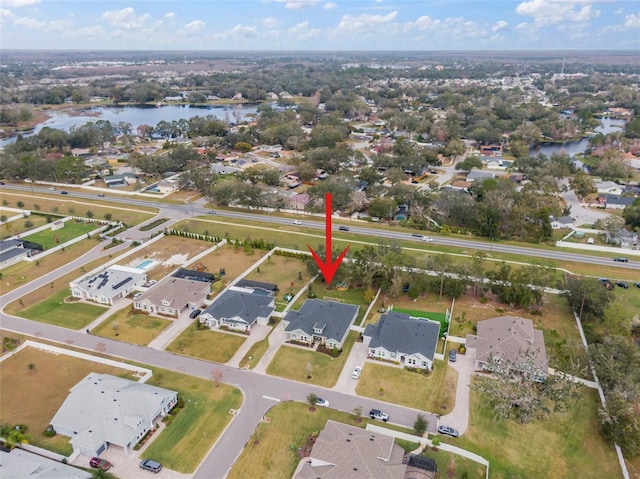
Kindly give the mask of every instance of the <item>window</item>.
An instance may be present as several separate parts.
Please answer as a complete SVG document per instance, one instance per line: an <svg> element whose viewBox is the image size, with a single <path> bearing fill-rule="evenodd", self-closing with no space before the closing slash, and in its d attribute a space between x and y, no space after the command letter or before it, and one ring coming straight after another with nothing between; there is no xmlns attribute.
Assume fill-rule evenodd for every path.
<svg viewBox="0 0 640 479"><path fill-rule="evenodd" d="M394 352L390 353L391 360L392 359L396 359L396 354L397 353Z"/></svg>

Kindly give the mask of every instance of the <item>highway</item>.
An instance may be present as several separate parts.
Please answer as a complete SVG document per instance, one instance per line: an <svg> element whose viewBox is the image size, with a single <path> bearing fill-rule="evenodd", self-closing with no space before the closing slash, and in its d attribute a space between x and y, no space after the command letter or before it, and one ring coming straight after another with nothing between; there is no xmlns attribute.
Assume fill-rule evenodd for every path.
<svg viewBox="0 0 640 479"><path fill-rule="evenodd" d="M490 242L438 236L434 236L434 242L428 244L486 251L490 253L502 253L527 256L548 260L557 260L640 270L640 258L631 257L628 263L613 262L613 255L609 257L555 250L542 249L526 246L519 246L502 244L498 242ZM145 207L157 208L174 220L182 219L188 215L204 215L210 210L197 203L177 204L170 204L134 198L109 196L105 197L99 197L95 194L66 189L71 197L103 202L110 202ZM354 225L346 220L340 223L348 226L349 231L341 233L370 236L395 240L422 242L420 238L413 237L408 233L382 227L370 227L358 224ZM249 223L256 221L267 223L291 225L291 219L279 216L275 213L267 214L258 214L247 211L240 211L216 210L217 216L237 219ZM314 228L324 231L324 221L317 217L305 217L301 219L303 227ZM47 189L18 185L5 185L0 187L28 192L34 192L50 194L54 192ZM333 229L337 231L340 225L334 224Z"/></svg>

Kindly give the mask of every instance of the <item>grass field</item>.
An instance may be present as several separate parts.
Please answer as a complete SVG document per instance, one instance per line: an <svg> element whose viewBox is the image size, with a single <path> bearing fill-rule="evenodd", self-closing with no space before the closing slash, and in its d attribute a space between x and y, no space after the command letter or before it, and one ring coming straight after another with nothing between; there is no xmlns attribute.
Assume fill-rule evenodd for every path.
<svg viewBox="0 0 640 479"><path fill-rule="evenodd" d="M288 257L272 254L266 261L247 275L246 279L276 284L279 288L278 297L281 298L287 293L291 293L295 295L311 278L303 261L297 258Z"/></svg>
<svg viewBox="0 0 640 479"><path fill-rule="evenodd" d="M49 438L42 434L67 396L69 389L91 372L113 374L113 375L129 377L129 371L60 354L55 354L32 348L27 348L0 363L0 423L16 424L20 423L28 425L27 433L32 439L32 443L50 450L67 455L72 452L68 437L59 435ZM31 363L34 369L28 368Z"/></svg>
<svg viewBox="0 0 640 479"><path fill-rule="evenodd" d="M85 327L108 309L101 306L80 302L67 303L64 299L70 297L70 290L67 288L56 292L46 299L34 305L16 313L19 316L36 321L65 327L71 329L79 330Z"/></svg>
<svg viewBox="0 0 640 479"><path fill-rule="evenodd" d="M186 355L219 363L225 363L231 359L235 353L246 340L246 337L207 329L197 330L195 325L198 320L195 320L193 324L189 327L165 349L169 351Z"/></svg>
<svg viewBox="0 0 640 479"><path fill-rule="evenodd" d="M47 224L46 216L32 214L28 217L5 223L0 228L0 241L15 235L23 235L25 232ZM15 216L15 212L2 211L0 207L0 214L8 217Z"/></svg>
<svg viewBox="0 0 640 479"><path fill-rule="evenodd" d="M121 221L128 225L136 225L156 215L158 210L152 207L144 207L118 206L112 203L105 205L100 200L74 199L72 190L68 196L62 196L57 192L52 194L40 193L33 195L27 193L3 191L3 199L10 203L6 206L15 207L18 201L22 201L26 210L38 210L37 204L41 213L51 213L63 215L86 216L88 211L92 212L95 218L103 219L108 213L113 221Z"/></svg>
<svg viewBox="0 0 640 479"><path fill-rule="evenodd" d="M523 425L510 421L496 420L490 408L479 393L472 392L470 400L470 418L469 427L463 437L456 439L447 438L445 442L476 452L490 461L491 479L508 479L518 477L569 479L577 478L586 479L614 478L622 476L614 450L602 439L598 419L598 408L599 402L596 391L584 388L580 399L566 413L555 413L545 420Z"/></svg>
<svg viewBox="0 0 640 479"><path fill-rule="evenodd" d="M362 422L356 423L353 415L328 408L316 408L315 412L310 412L308 405L295 402L285 402L275 405L266 415L270 422L260 423L244 449L227 476L228 479L263 478L275 479L292 477L299 460L297 453L298 447L304 446L309 436L322 430L329 419L339 422L363 428L371 421L366 417L362 417ZM378 421L376 425L385 426Z"/></svg>
<svg viewBox="0 0 640 479"><path fill-rule="evenodd" d="M221 267L225 269L225 275L222 279L221 284L232 281L248 269L262 257L267 252L257 250L252 254L246 254L241 247L225 245L199 260L206 268L208 272L218 274Z"/></svg>
<svg viewBox="0 0 640 479"><path fill-rule="evenodd" d="M273 375L295 380L301 382L330 388L335 385L357 336L352 330L348 335L343 348L342 354L337 358L333 358L325 354L297 347L281 346L267 368L267 373ZM311 378L307 379L308 374Z"/></svg>
<svg viewBox="0 0 640 479"><path fill-rule="evenodd" d="M168 327L172 324L172 320L160 318L146 314L139 314L134 312L130 306L115 313L92 330L92 334L107 338L140 345L147 345Z"/></svg>
<svg viewBox="0 0 640 479"><path fill-rule="evenodd" d="M451 411L455 404L457 379L457 372L444 361L435 361L433 372L428 375L415 372L411 372L401 368L368 362L364 366L361 377L356 387L356 394L363 396L383 400L391 403L403 405L437 414L445 414ZM383 394L379 394L382 388Z"/></svg>
<svg viewBox="0 0 640 479"><path fill-rule="evenodd" d="M33 242L42 245L45 250L52 248L80 236L83 236L99 227L100 225L96 223L91 223L77 222L72 220L63 223L64 227L55 231L48 229L43 230L27 236L22 237L24 240Z"/></svg>
<svg viewBox="0 0 640 479"><path fill-rule="evenodd" d="M171 425L167 426L161 434L155 438L142 455L143 458L151 458L162 463L167 468L183 473L193 473L202 460L222 433L233 417L229 410L241 408L242 396L240 390L226 384L215 384L213 381L180 374L164 370L154 370L154 374L147 384L168 388L176 391L185 400L185 408L178 413Z"/></svg>

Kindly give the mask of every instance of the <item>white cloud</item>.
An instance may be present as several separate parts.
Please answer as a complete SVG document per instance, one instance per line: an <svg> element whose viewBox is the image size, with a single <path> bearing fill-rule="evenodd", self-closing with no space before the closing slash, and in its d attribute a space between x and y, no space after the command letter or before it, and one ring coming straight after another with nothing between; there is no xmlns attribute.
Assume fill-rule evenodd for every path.
<svg viewBox="0 0 640 479"><path fill-rule="evenodd" d="M14 23L16 25L31 29L41 29L45 27L47 23L28 17L23 17L15 20Z"/></svg>
<svg viewBox="0 0 640 479"><path fill-rule="evenodd" d="M105 11L100 18L106 21L113 26L120 28L129 29L139 28L143 26L144 22L151 16L147 13L137 16L134 9L131 7L127 7L121 10Z"/></svg>
<svg viewBox="0 0 640 479"><path fill-rule="evenodd" d="M90 37L103 36L106 32L102 26L97 25L90 27L86 27L76 30L68 31L67 34L73 36Z"/></svg>
<svg viewBox="0 0 640 479"><path fill-rule="evenodd" d="M175 17L175 13L173 12L169 12L165 14L164 17L168 19L171 19Z"/></svg>
<svg viewBox="0 0 640 479"><path fill-rule="evenodd" d="M40 0L3 0L3 6L10 7L19 7L33 5L38 4L42 1Z"/></svg>
<svg viewBox="0 0 640 479"><path fill-rule="evenodd" d="M496 22L492 28L492 31L495 32L507 26L508 24L508 22L501 20L497 22Z"/></svg>
<svg viewBox="0 0 640 479"><path fill-rule="evenodd" d="M514 30L520 31L529 28L530 26L527 22L523 22L518 24L514 27Z"/></svg>
<svg viewBox="0 0 640 479"><path fill-rule="evenodd" d="M273 17L267 17L262 20L262 23L265 27L270 28L274 28L279 23L277 19Z"/></svg>
<svg viewBox="0 0 640 479"><path fill-rule="evenodd" d="M54 20L50 22L46 29L46 31L62 32L70 30L73 28L73 22L69 19L57 19L59 20Z"/></svg>
<svg viewBox="0 0 640 479"><path fill-rule="evenodd" d="M372 15L368 14L354 15L344 15L340 21L337 28L338 31L354 34L379 28L381 25L393 22L397 16L398 12L396 10L385 15Z"/></svg>
<svg viewBox="0 0 640 479"><path fill-rule="evenodd" d="M308 40L313 38L317 38L320 34L321 30L316 28L316 29L309 28L309 24L308 20L303 22L299 23L292 27L288 29L288 33L296 37L297 40Z"/></svg>
<svg viewBox="0 0 640 479"><path fill-rule="evenodd" d="M206 25L204 21L200 20L195 20L183 26L181 30L180 29L180 33L189 34L194 34L200 32L204 27Z"/></svg>
<svg viewBox="0 0 640 479"><path fill-rule="evenodd" d="M599 16L600 11L593 9L591 3L595 3L595 0L527 0L519 4L516 8L516 13L525 16L529 16L533 18L536 25L541 26L566 22L584 23ZM579 10L575 9L583 5Z"/></svg>
<svg viewBox="0 0 640 479"><path fill-rule="evenodd" d="M431 29L438 26L442 22L438 19L435 20L428 16L422 16L414 22L410 22L406 25L410 28L414 27L421 31Z"/></svg>
<svg viewBox="0 0 640 479"><path fill-rule="evenodd" d="M9 10L8 9L0 8L0 22L4 22L6 20L14 19L15 15Z"/></svg>
<svg viewBox="0 0 640 479"><path fill-rule="evenodd" d="M275 0L276 2L281 3L285 3L285 8L290 9L296 10L300 10L304 9L311 8L321 3L321 0Z"/></svg>
<svg viewBox="0 0 640 479"><path fill-rule="evenodd" d="M328 2L324 4L323 7L326 10L331 10L337 8L338 6L336 3L332 2Z"/></svg>
<svg viewBox="0 0 640 479"><path fill-rule="evenodd" d="M620 7L614 11L615 16L616 15L620 15L624 13L624 8L622 7Z"/></svg>
<svg viewBox="0 0 640 479"><path fill-rule="evenodd" d="M640 14L630 14L625 17L625 21L623 25L624 28L629 29L635 29L640 28Z"/></svg>

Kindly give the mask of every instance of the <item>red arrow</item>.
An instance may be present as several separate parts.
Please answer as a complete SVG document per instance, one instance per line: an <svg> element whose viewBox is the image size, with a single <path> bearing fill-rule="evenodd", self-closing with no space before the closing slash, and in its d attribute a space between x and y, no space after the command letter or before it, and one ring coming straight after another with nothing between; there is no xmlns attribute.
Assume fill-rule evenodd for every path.
<svg viewBox="0 0 640 479"><path fill-rule="evenodd" d="M328 286L333 278L346 254L350 245L348 245L345 249L337 258L335 262L332 262L332 208L332 196L329 192L325 194L326 210L326 231L325 235L326 253L326 258L325 263L309 245L307 246L318 266Z"/></svg>

